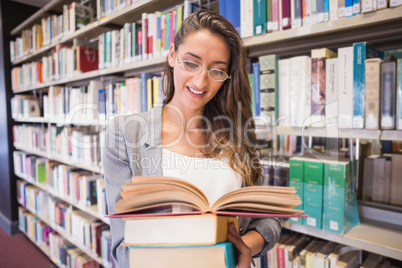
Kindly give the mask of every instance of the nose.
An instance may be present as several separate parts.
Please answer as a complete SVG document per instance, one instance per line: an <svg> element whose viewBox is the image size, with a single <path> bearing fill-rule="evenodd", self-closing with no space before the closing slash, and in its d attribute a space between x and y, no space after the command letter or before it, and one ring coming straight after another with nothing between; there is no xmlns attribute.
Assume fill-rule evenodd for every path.
<svg viewBox="0 0 402 268"><path fill-rule="evenodd" d="M208 82L209 77L208 76L208 71L204 69L202 69L200 73L193 76L193 81L199 90L200 89L204 89L206 86Z"/></svg>

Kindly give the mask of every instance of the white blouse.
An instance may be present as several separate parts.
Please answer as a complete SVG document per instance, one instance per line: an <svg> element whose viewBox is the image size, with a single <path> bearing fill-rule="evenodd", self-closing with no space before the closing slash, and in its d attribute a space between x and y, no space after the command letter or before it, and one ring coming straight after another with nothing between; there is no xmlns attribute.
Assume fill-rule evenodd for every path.
<svg viewBox="0 0 402 268"><path fill-rule="evenodd" d="M178 178L186 181L196 186L204 193L207 198L209 203L211 204L227 193L241 188L242 184L242 179L241 175L233 170L229 165L228 161L211 158L201 158L185 156L178 153L163 149L162 158L162 163L163 175L165 176Z"/></svg>

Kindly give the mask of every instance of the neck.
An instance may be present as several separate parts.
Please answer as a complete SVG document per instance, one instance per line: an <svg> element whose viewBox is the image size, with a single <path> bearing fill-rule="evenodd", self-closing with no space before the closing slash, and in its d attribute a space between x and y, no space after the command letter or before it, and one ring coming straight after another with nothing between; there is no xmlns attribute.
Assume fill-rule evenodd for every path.
<svg viewBox="0 0 402 268"><path fill-rule="evenodd" d="M166 105L163 109L163 121L172 124L185 130L198 128L200 122L200 118L203 113L203 109L194 110L187 108L179 107L175 105L170 102L170 103Z"/></svg>

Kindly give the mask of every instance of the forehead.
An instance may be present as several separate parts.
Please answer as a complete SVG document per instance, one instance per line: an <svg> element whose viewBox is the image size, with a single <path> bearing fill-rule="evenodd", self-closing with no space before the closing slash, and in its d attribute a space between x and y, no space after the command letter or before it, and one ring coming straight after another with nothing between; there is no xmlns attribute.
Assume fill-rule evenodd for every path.
<svg viewBox="0 0 402 268"><path fill-rule="evenodd" d="M229 63L230 59L230 48L222 35L212 33L205 29L203 29L192 33L185 37L182 44L178 48L181 53L185 53L190 52L199 56L202 60L221 61L225 61Z"/></svg>

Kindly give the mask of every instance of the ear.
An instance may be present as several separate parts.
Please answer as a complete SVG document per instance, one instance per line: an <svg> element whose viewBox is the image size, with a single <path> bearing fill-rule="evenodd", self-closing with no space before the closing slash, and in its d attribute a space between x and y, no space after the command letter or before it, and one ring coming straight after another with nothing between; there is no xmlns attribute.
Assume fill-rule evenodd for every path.
<svg viewBox="0 0 402 268"><path fill-rule="evenodd" d="M175 48L174 43L171 43L168 54L168 58L169 64L173 69L174 66L176 52L175 54Z"/></svg>

